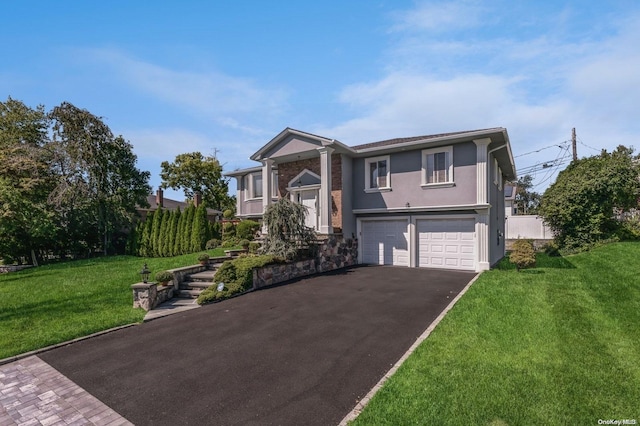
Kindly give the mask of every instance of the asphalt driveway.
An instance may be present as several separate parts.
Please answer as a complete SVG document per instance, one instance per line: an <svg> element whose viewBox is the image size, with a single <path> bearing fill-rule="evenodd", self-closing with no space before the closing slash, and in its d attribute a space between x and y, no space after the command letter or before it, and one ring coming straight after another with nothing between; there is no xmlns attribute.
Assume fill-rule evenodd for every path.
<svg viewBox="0 0 640 426"><path fill-rule="evenodd" d="M38 355L45 361L136 425L181 425L185 424L254 425L283 424L336 425L378 381L473 277L471 273L409 268L372 266L348 268L334 273L303 279L293 283L247 294L236 298L83 341Z"/></svg>

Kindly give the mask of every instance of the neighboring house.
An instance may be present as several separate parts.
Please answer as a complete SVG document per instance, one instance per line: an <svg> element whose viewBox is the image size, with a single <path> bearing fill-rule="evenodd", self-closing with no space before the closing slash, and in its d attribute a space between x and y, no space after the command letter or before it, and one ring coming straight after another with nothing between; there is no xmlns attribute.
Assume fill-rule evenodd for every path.
<svg viewBox="0 0 640 426"><path fill-rule="evenodd" d="M169 199L164 197L163 191L160 187L154 196L153 194L148 195L147 200L149 208L137 207L138 214L140 214L141 220L145 220L148 213L155 211L160 207L166 210L173 211L179 208L183 213L190 203ZM222 216L222 212L214 209L207 208L207 216L210 222L217 222ZM200 205L202 201L200 194L196 194L193 201L196 207Z"/></svg>
<svg viewBox="0 0 640 426"><path fill-rule="evenodd" d="M231 172L226 175L237 179L237 211L239 217L260 219L264 208L281 197L287 197L307 207L307 225L316 229L319 234L343 234L345 238L359 239L359 263L365 263L478 271L486 270L504 256L505 211L503 181L516 179L515 167L506 129L500 128L393 139L350 147L336 140L293 129L287 128L250 157L261 166Z"/></svg>

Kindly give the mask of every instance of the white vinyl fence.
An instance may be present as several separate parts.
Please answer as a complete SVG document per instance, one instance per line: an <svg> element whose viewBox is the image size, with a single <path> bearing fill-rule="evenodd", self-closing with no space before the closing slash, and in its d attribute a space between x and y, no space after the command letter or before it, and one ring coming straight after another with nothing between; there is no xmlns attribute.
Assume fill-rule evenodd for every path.
<svg viewBox="0 0 640 426"><path fill-rule="evenodd" d="M529 239L553 239L553 235L549 227L545 226L542 219L538 216L534 215L520 215L516 216L508 216L506 219L506 239L516 239L520 238Z"/></svg>

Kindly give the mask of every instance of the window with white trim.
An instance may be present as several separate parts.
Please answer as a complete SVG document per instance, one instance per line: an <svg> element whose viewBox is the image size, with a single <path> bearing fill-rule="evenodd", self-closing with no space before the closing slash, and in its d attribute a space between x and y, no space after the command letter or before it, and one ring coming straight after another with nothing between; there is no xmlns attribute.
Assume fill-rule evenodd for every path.
<svg viewBox="0 0 640 426"><path fill-rule="evenodd" d="M453 184L453 149L450 145L449 147L426 149L422 151L422 186L435 186Z"/></svg>
<svg viewBox="0 0 640 426"><path fill-rule="evenodd" d="M244 176L244 188L246 192L246 196L245 199L259 199L263 197L262 172L256 172ZM274 170L272 176L272 198L277 198L278 182L278 176L277 171Z"/></svg>
<svg viewBox="0 0 640 426"><path fill-rule="evenodd" d="M389 190L391 186L390 183L390 156L383 156L381 157L369 158L365 159L365 191L372 191Z"/></svg>

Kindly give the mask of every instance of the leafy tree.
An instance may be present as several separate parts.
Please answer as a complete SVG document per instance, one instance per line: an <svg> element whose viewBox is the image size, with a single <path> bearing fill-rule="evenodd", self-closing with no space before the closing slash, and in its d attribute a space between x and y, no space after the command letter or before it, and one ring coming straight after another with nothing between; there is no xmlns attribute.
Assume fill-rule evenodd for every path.
<svg viewBox="0 0 640 426"><path fill-rule="evenodd" d="M537 192L532 191L533 185L532 183L533 179L531 175L526 175L518 179L515 200L517 210L517 214L523 215L536 214L538 213L538 209L541 197Z"/></svg>
<svg viewBox="0 0 640 426"><path fill-rule="evenodd" d="M147 205L146 197L150 190L148 183L150 172L141 172L135 167L136 157L132 151L132 146L120 136L114 137L108 126L98 117L67 102L63 102L49 113L49 117L52 122L52 139L49 144L54 154L54 169L58 177L56 189L49 195L56 209L62 214L62 226L64 233L75 241L80 241L85 248L99 247L106 254L110 246L113 233L132 223L138 205Z"/></svg>
<svg viewBox="0 0 640 426"><path fill-rule="evenodd" d="M305 225L305 218L307 211L305 207L292 201L287 198L281 198L276 202L269 205L264 212L263 217L268 233L264 241L262 249L264 253L269 254L289 260L292 260L299 256L304 249L313 249L316 238L316 234L313 229Z"/></svg>
<svg viewBox="0 0 640 426"><path fill-rule="evenodd" d="M49 166L50 157L44 147L47 141L48 121L42 105L33 110L19 101L10 98L4 103L0 102L0 187L0 257L7 261L12 261L24 258L38 250L44 248L54 238L56 231L55 215L49 208L47 199L53 185L54 179Z"/></svg>
<svg viewBox="0 0 640 426"><path fill-rule="evenodd" d="M640 192L638 157L633 157L633 150L620 145L613 153L602 152L600 156L594 156L574 161L558 175L556 182L545 191L540 207L540 213L549 227L554 231L556 240L560 247L579 248L613 237L620 228L621 224L615 213L623 212L638 207L638 199Z"/></svg>
<svg viewBox="0 0 640 426"><path fill-rule="evenodd" d="M196 193L200 193L205 204L210 207L221 211L231 205L235 205L235 201L228 194L228 180L222 176L222 167L217 159L211 156L204 156L199 151L177 155L173 163L165 161L161 163L162 188L182 189L188 199L193 199Z"/></svg>

